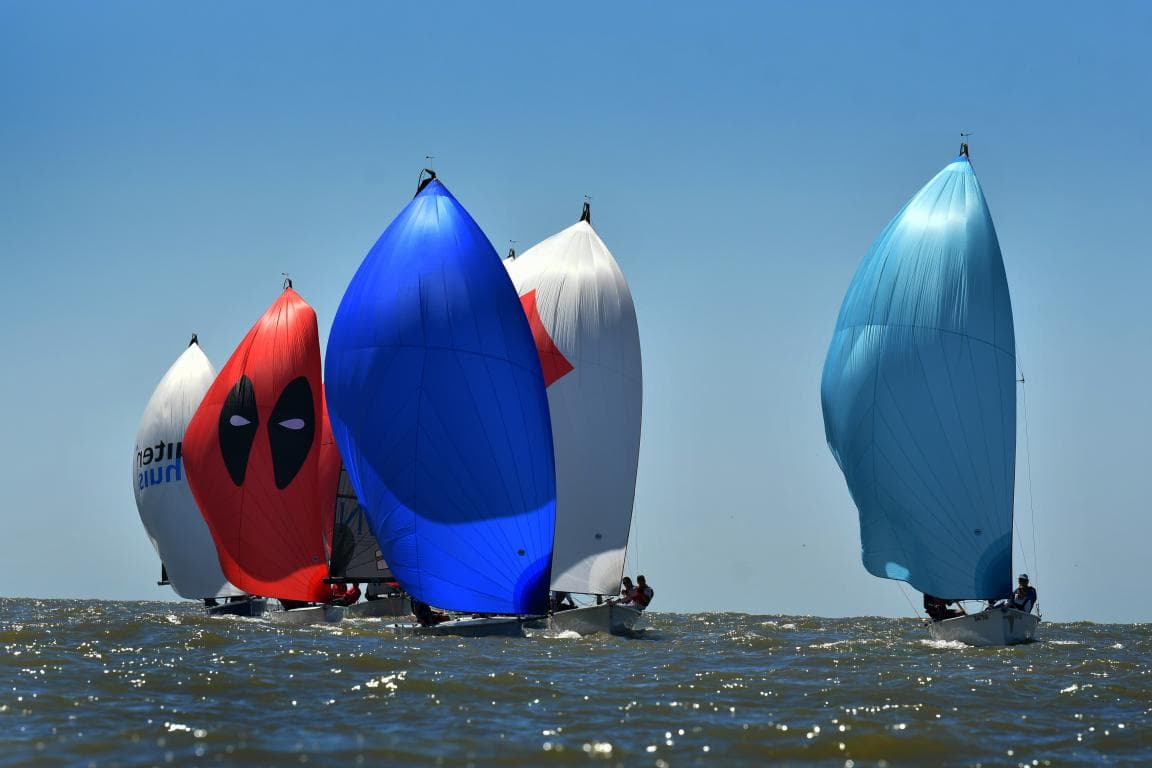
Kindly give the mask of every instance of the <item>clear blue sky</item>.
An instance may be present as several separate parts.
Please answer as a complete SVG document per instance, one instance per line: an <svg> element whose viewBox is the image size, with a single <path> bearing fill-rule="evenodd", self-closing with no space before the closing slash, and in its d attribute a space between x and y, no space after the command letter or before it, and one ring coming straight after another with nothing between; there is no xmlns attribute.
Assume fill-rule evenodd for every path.
<svg viewBox="0 0 1152 768"><path fill-rule="evenodd" d="M1152 117L1152 6L995 3L579 3L278 3L198 4L36 2L0 3L0 345L5 363L0 398L7 406L0 446L0 509L5 525L0 594L123 599L169 598L132 501L130 460L137 423L152 388L195 331L218 367L280 290L281 272L290 272L327 331L344 286L374 240L412 194L425 154L502 253L513 238L522 249L576 221L584 194L592 195L595 226L620 261L635 294L644 353L646 401L632 564L656 586L660 610L907 616L911 612L896 583L869 577L860 563L855 510L824 440L819 395L820 369L843 293L861 256L902 202L955 155L960 130L973 130L972 155L999 233L1014 303L1018 350L1027 381L1035 551L1025 446L1021 437L1016 516L1034 579L1049 619L1133 622L1152 619L1146 581L1152 505L1148 483L1152 325L1147 318Z"/></svg>

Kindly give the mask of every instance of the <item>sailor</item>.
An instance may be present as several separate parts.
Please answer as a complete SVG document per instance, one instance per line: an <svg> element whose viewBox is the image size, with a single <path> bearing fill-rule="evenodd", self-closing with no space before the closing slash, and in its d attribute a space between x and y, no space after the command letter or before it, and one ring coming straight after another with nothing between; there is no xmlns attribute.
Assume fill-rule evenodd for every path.
<svg viewBox="0 0 1152 768"><path fill-rule="evenodd" d="M954 609L947 607L958 602L954 600L947 600L925 593L923 600L923 604L926 614L934 621L938 621L959 616L965 615L965 612L959 607Z"/></svg>
<svg viewBox="0 0 1152 768"><path fill-rule="evenodd" d="M343 602L340 604L347 606L355 604L361 598L361 591L357 582L352 582L347 588Z"/></svg>
<svg viewBox="0 0 1152 768"><path fill-rule="evenodd" d="M623 577L620 592L620 597L618 602L622 604L631 604L633 597L635 588L630 577L626 576Z"/></svg>
<svg viewBox="0 0 1152 768"><path fill-rule="evenodd" d="M637 586L632 595L632 602L642 610L647 608L654 596L654 590L647 584L645 575L639 575L637 578Z"/></svg>
<svg viewBox="0 0 1152 768"><path fill-rule="evenodd" d="M1009 607L1022 611L1029 614L1037 601L1037 590L1029 585L1029 578L1027 574L1020 574L1018 578L1018 585L1009 602Z"/></svg>
<svg viewBox="0 0 1152 768"><path fill-rule="evenodd" d="M351 605L358 601L361 595L361 592L357 583L354 582L350 584L336 583L330 585L330 604L345 606Z"/></svg>
<svg viewBox="0 0 1152 768"><path fill-rule="evenodd" d="M570 593L563 591L554 591L552 595L552 608L553 612L572 609L579 607L575 603Z"/></svg>
<svg viewBox="0 0 1152 768"><path fill-rule="evenodd" d="M413 597L411 601L413 613L421 626L428 627L448 620L449 616L442 612L434 610L430 605Z"/></svg>

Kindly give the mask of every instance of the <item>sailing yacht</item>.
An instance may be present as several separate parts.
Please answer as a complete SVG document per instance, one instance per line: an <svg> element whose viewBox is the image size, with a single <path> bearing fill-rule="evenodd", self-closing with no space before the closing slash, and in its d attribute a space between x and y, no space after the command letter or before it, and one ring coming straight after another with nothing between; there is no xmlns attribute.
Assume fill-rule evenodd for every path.
<svg viewBox="0 0 1152 768"><path fill-rule="evenodd" d="M1016 357L1011 303L1001 252L989 210L964 143L958 156L916 193L884 229L862 261L844 299L824 366L821 394L827 440L858 510L864 567L875 576L907 582L926 594L949 600L1002 600L1011 597L1016 431ZM1003 606L929 624L931 637L977 644L1013 644L1033 639L1038 617Z"/></svg>
<svg viewBox="0 0 1152 768"><path fill-rule="evenodd" d="M329 599L326 540L332 528L332 494L322 485L322 478L337 476L330 464L340 461L338 454L320 451L323 413L319 340L315 313L287 281L283 292L253 326L213 382L187 428L184 449L189 484L214 540L222 571L231 582L248 593L276 598L286 605L324 603ZM339 620L340 611L329 605L305 614L286 611L279 617L291 623Z"/></svg>
<svg viewBox="0 0 1152 768"><path fill-rule="evenodd" d="M244 592L228 582L221 569L210 532L201 515L188 484L183 461L183 444L187 425L217 374L194 335L186 348L160 380L144 410L137 433L134 455L133 486L138 511L146 532L162 563L161 584L169 585L181 597L211 602L246 597ZM224 603L237 610L237 603Z"/></svg>
<svg viewBox="0 0 1152 768"><path fill-rule="evenodd" d="M557 494L556 539L552 562L552 591L596 597L596 604L551 612L549 628L589 634L599 632L626 633L634 628L642 613L637 607L618 603L634 504L642 415L642 365L637 319L631 293L618 263L592 226L590 204L586 202L579 221L505 263L531 326L547 390L555 453Z"/></svg>
<svg viewBox="0 0 1152 768"><path fill-rule="evenodd" d="M330 333L325 362L326 396L333 432L349 476L389 567L412 600L472 616L427 627L398 622L398 631L465 634L523 634L518 616L547 610L555 519L555 479L548 402L533 334L498 254L472 217L431 171L422 174L415 198L394 218L365 258L344 293Z"/></svg>

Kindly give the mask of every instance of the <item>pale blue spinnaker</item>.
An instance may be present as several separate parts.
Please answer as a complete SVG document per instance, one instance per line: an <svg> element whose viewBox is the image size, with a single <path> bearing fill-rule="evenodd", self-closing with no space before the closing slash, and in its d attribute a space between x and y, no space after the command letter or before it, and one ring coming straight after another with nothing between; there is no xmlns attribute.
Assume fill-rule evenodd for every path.
<svg viewBox="0 0 1152 768"><path fill-rule="evenodd" d="M1012 588L1011 570L1016 426L1016 358L1011 304L1001 253L987 203L965 152L926 184L889 223L863 259L845 297L825 363L821 391L827 441L842 471L859 513L863 563L876 576L906 581L922 592L950 599L1008 598Z"/></svg>

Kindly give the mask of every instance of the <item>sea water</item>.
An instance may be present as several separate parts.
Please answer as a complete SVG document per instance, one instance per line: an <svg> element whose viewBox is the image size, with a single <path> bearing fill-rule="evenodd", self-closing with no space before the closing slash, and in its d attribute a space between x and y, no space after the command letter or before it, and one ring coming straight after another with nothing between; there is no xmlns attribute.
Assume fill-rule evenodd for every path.
<svg viewBox="0 0 1152 768"><path fill-rule="evenodd" d="M630 638L537 634L527 638L396 637L376 618L329 626L287 627L256 619L205 616L194 603L0 600L0 766L291 765L626 765L1025 766L1101 764L1152 765L1152 625L1040 624L1036 644L984 649L931 641L919 621L875 618L834 619L734 614L647 614L647 628Z"/></svg>

